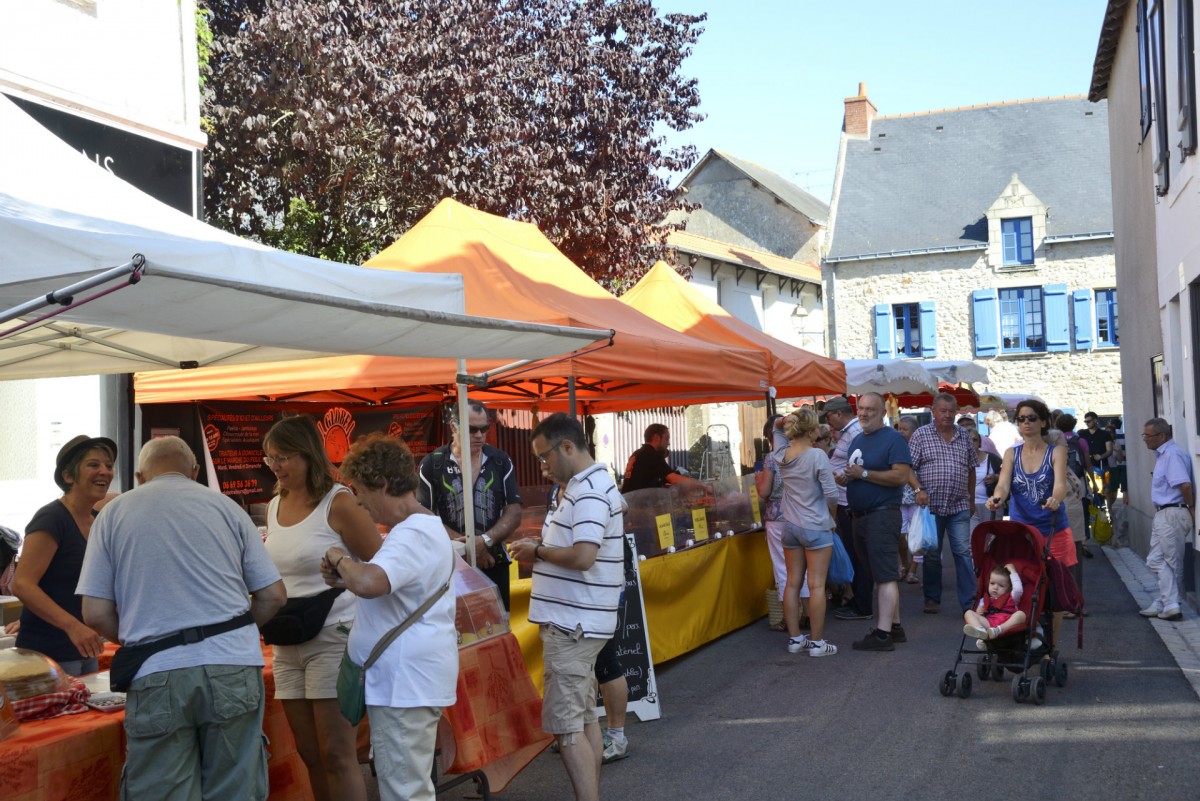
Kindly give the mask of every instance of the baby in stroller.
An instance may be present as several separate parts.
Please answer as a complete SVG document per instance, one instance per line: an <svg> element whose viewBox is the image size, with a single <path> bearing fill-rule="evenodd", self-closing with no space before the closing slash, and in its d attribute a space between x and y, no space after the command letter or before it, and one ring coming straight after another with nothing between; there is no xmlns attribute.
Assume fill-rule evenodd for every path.
<svg viewBox="0 0 1200 801"><path fill-rule="evenodd" d="M1014 563L994 567L989 576L987 595L981 598L976 609L969 609L964 614L965 625L963 629L964 634L986 641L1004 636L1006 632L1023 628L1027 615L1018 608L1024 591L1019 572Z"/></svg>

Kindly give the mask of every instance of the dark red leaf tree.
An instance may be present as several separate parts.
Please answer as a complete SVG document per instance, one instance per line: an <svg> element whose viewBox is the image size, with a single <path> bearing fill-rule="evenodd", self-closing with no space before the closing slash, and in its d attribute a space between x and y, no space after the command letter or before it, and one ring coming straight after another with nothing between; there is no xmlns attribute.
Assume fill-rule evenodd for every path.
<svg viewBox="0 0 1200 801"><path fill-rule="evenodd" d="M659 222L682 203L666 180L696 161L695 147L667 148L663 130L685 131L700 119L697 82L682 75L680 66L703 30L704 15L659 15L647 0L204 0L213 36L203 90L204 114L211 131L205 166L205 199L208 218L218 226L292 250L346 262L360 263L397 238L446 196L480 209L534 223L572 260L610 287L636 278L666 251Z"/></svg>

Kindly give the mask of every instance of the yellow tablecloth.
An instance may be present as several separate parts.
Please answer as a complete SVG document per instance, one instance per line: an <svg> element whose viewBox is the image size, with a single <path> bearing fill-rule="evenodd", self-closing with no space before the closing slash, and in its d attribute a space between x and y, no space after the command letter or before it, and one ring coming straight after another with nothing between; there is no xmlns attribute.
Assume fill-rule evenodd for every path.
<svg viewBox="0 0 1200 801"><path fill-rule="evenodd" d="M675 658L763 617L766 613L765 590L775 582L763 531L726 538L679 552L655 557L639 563L651 651L655 665ZM541 646L537 627L527 621L531 579L515 579L515 569L511 587L510 627L519 640L528 671L540 691L543 677Z"/></svg>

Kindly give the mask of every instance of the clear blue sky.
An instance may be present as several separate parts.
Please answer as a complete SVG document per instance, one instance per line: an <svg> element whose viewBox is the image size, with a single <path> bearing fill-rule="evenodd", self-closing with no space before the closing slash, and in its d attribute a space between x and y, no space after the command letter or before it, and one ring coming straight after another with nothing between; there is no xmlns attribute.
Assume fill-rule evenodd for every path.
<svg viewBox="0 0 1200 801"><path fill-rule="evenodd" d="M712 147L771 169L827 202L831 193L845 98L857 94L858 82L864 82L881 116L1019 99L1087 93L1106 0L1009 0L1004 4L962 0L919 0L915 2L864 0L656 0L661 13L708 13L705 30L683 68L684 74L699 79L701 108L708 118L685 133L667 132L670 145L693 143L702 154Z"/></svg>

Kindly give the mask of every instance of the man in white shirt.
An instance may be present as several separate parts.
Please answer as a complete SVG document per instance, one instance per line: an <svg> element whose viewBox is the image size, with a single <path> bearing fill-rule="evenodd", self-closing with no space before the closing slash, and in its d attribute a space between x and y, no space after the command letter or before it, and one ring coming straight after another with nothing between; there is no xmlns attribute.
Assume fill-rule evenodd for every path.
<svg viewBox="0 0 1200 801"><path fill-rule="evenodd" d="M539 626L545 670L542 724L545 731L556 736L577 801L598 801L599 777L604 745L594 709L597 689L593 666L602 647L616 633L618 600L624 584L623 501L610 474L589 454L581 425L573 418L559 412L544 419L532 432L532 448L546 476L563 486L562 498L544 525L541 541L526 538L509 546L517 561L534 564L528 619Z"/></svg>

